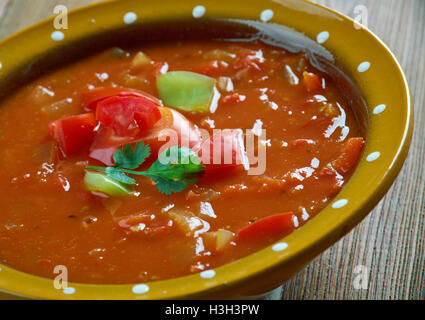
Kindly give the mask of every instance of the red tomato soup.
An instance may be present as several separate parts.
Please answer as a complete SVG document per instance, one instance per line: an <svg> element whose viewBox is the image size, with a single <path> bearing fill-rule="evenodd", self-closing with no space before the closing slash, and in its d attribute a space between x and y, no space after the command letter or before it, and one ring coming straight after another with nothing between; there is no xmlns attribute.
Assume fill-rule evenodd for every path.
<svg viewBox="0 0 425 320"><path fill-rule="evenodd" d="M178 277L207 270L244 257L273 243L301 227L324 208L343 187L356 165L365 142L363 126L352 111L362 107L340 90L333 78L314 67L304 52L294 53L257 41L238 42L205 40L152 44L129 50L114 48L74 63L40 78L20 90L3 102L0 111L0 150L2 161L0 168L0 262L31 274L53 278L55 265L67 266L70 281L86 283L134 283ZM167 128L177 131L177 140L161 140ZM181 155L166 165L157 156ZM257 172L248 171L248 161L251 169L258 166ZM219 147L204 151L221 142Z"/></svg>

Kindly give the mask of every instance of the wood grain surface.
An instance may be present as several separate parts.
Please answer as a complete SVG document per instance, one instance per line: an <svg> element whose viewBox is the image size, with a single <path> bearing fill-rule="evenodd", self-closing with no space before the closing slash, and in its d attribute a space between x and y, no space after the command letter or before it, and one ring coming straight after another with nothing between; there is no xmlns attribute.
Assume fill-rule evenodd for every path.
<svg viewBox="0 0 425 320"><path fill-rule="evenodd" d="M378 35L392 50L403 67L410 85L415 107L415 129L413 141L407 161L398 178L386 196L366 219L343 239L318 257L282 287L282 299L425 299L425 107L425 0L319 0L314 2L320 3L353 17L356 15L356 6L364 5L368 14L368 27ZM59 4L66 5L70 9L98 1L82 0L0 0L0 39L53 14L53 8ZM368 277L367 288L356 288L355 283L356 272L362 267Z"/></svg>

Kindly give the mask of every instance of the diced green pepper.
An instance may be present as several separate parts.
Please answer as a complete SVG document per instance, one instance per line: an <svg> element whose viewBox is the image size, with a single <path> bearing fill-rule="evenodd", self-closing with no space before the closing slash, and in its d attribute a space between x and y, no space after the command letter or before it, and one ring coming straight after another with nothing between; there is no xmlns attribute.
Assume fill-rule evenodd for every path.
<svg viewBox="0 0 425 320"><path fill-rule="evenodd" d="M115 196L126 196L132 193L122 184L110 178L104 174L95 172L91 172L87 171L84 178L84 183L86 188L91 191L95 191L104 193L108 195Z"/></svg>
<svg viewBox="0 0 425 320"><path fill-rule="evenodd" d="M160 75L157 79L157 85L160 97L166 106L172 107L186 111L190 111L203 113L207 113L214 95L215 79L201 74L185 71L175 71Z"/></svg>

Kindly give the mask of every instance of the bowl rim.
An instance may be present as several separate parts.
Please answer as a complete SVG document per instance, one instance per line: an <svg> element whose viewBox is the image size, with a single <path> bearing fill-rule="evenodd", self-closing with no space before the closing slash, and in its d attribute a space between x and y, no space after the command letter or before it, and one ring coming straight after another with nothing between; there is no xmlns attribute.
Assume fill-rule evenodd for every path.
<svg viewBox="0 0 425 320"><path fill-rule="evenodd" d="M312 236L301 244L294 239L300 230L305 229L308 224L284 239L286 243L293 240L292 246L277 255L270 255L273 245L259 251L246 257L206 272L160 281L135 284L93 284L69 283L70 287L78 290L75 295L63 294L58 290L47 289L52 286L52 279L45 278L29 274L0 264L0 291L22 297L50 299L173 299L213 296L227 290L235 294L232 290L242 284L253 280L258 276L270 270L280 268L284 264L290 265L298 261L308 262L307 256L314 256L332 245L357 225L375 206L389 189L402 167L407 156L413 132L413 114L412 100L406 77L397 59L388 47L371 31L366 27L362 27L369 37L389 55L396 68L394 70L401 78L405 90L406 100L403 107L406 112L404 130L397 151L392 157L392 162L388 169L372 192L349 212L352 212L331 229L323 230ZM30 26L0 41L0 48L7 43L52 22L55 17L51 17ZM93 3L70 11L69 15L87 11L118 2L120 0L109 0L104 2ZM353 19L337 11L306 0L296 0L305 5L318 7L349 22L354 23ZM318 216L330 207L344 190L342 190L337 197L322 210ZM25 281L38 285L39 287L21 285ZM260 257L264 258L261 264L256 261ZM7 274L10 278L4 279L3 274ZM249 269L238 267L249 265ZM345 227L338 232L337 227ZM358 167L353 175L357 173ZM58 295L54 290L59 291Z"/></svg>

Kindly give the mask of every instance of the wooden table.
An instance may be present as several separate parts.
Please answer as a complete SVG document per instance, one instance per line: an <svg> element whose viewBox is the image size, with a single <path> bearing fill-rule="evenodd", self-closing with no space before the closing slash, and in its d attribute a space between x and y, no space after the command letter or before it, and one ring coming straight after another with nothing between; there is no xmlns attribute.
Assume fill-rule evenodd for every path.
<svg viewBox="0 0 425 320"><path fill-rule="evenodd" d="M425 0L320 0L316 1L351 16L356 16L356 6L364 5L368 13L368 25L393 51L398 58L407 76L413 96L415 108L415 133L407 162L395 183L386 196L366 219L342 240L318 257L296 276L283 286L282 299L425 299L425 168L424 164L425 160ZM97 1L83 0L0 0L0 39L53 14L53 8L59 4L66 5L69 9ZM354 285L355 269L359 265L365 266L369 276L368 289L356 289Z"/></svg>

